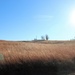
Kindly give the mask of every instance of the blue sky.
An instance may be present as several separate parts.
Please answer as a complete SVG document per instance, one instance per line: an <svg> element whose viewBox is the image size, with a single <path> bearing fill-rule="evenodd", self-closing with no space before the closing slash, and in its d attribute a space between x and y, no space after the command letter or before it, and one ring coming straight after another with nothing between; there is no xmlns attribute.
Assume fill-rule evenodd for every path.
<svg viewBox="0 0 75 75"><path fill-rule="evenodd" d="M74 14L75 8L75 0L0 0L0 39L3 40L33 40L37 35L37 39L40 39L43 34L45 36L47 34L49 35L49 39L52 40L67 40L71 39L75 37L75 24L73 23L75 21L75 17L73 17L75 13ZM73 22L69 22L72 21L73 21Z"/></svg>

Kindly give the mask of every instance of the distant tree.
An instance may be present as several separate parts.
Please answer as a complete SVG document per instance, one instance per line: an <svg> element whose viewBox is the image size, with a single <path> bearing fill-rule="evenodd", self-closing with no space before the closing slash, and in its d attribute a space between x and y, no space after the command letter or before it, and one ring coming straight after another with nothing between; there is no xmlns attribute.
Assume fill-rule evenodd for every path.
<svg viewBox="0 0 75 75"><path fill-rule="evenodd" d="M45 39L46 37L46 40L49 40L49 37L46 33Z"/></svg>
<svg viewBox="0 0 75 75"><path fill-rule="evenodd" d="M34 37L34 41L37 41L36 37L35 39Z"/></svg>
<svg viewBox="0 0 75 75"><path fill-rule="evenodd" d="M34 41L37 41L37 35L35 39L34 37Z"/></svg>
<svg viewBox="0 0 75 75"><path fill-rule="evenodd" d="M45 40L44 36L41 36L41 39L44 40Z"/></svg>

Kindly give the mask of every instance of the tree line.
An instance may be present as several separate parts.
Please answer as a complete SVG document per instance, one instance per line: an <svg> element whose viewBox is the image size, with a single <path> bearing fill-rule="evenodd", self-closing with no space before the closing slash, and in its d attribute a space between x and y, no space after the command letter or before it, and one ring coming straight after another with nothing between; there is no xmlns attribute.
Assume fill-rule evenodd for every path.
<svg viewBox="0 0 75 75"><path fill-rule="evenodd" d="M49 40L49 36L46 34L45 36L41 36L41 40ZM33 40L38 40L37 37Z"/></svg>

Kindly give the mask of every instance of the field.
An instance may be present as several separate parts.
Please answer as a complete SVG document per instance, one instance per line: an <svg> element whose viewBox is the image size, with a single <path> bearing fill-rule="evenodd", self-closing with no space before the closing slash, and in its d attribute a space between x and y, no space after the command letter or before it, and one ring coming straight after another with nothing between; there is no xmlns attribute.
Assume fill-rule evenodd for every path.
<svg viewBox="0 0 75 75"><path fill-rule="evenodd" d="M6 41L0 40L0 75L6 75L4 74L13 75L18 75L16 74L21 75L74 75L75 71L75 41Z"/></svg>

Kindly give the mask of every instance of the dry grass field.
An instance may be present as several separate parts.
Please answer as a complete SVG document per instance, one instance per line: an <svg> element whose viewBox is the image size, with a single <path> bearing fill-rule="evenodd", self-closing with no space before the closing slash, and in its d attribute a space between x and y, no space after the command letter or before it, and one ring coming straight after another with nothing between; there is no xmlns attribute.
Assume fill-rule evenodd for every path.
<svg viewBox="0 0 75 75"><path fill-rule="evenodd" d="M23 42L19 41L20 42L16 41L4 41L0 40L0 75L6 75L4 74L13 75L18 75L16 74L21 75L70 75L70 74L75 72L75 41L35 41L25 42L27 41Z"/></svg>

